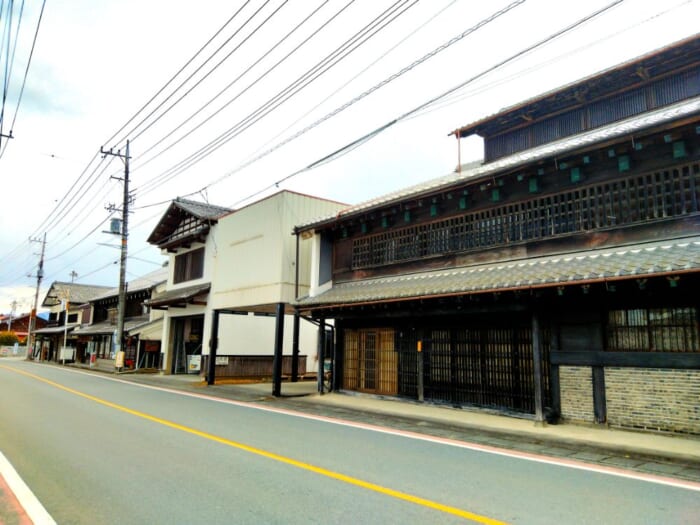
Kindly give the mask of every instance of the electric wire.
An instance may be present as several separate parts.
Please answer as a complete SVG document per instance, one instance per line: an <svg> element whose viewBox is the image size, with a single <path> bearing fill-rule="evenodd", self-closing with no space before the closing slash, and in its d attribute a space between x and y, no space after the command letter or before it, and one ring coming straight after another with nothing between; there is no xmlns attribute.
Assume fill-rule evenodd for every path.
<svg viewBox="0 0 700 525"><path fill-rule="evenodd" d="M4 63L3 86L2 99L0 110L0 143L1 143L3 136L4 113L5 111L7 96L9 89L10 63L9 54L11 46L12 32L12 22L14 2L10 0L7 5L7 11L0 49L0 60L4 53L5 58Z"/></svg>
<svg viewBox="0 0 700 525"><path fill-rule="evenodd" d="M358 102L400 77L451 46L519 6L527 0L516 0L505 7L493 13L472 26L391 75L335 109L306 127L240 165L236 168L208 184L203 189L209 188L276 151L296 139L333 117L339 114ZM381 127L382 131L394 125L396 120L389 124ZM370 138L365 136L358 139L362 144ZM357 148L356 140L347 147ZM308 171L308 167L302 170Z"/></svg>
<svg viewBox="0 0 700 525"><path fill-rule="evenodd" d="M247 36L239 43L211 69L191 87L177 99L160 115L154 119L146 126L133 136L133 140L137 139L154 125L195 89L238 50L281 10L287 4L288 0L285 0ZM252 15L256 16L262 8ZM247 24L254 17L252 17L245 23Z"/></svg>
<svg viewBox="0 0 700 525"><path fill-rule="evenodd" d="M9 130L9 134L12 135L13 133L16 120L22 100L29 70L32 60L43 16L46 0L43 0L35 31L29 56L25 69L21 86L19 93L17 102ZM7 147L8 140L0 150L0 160L2 157Z"/></svg>
<svg viewBox="0 0 700 525"><path fill-rule="evenodd" d="M140 157L144 156L161 144L188 123L229 89L251 70L259 64L301 27L323 7L331 0L326 0L321 4L282 38L271 48L254 62L244 69L244 71L205 103L192 113L176 127L153 144L140 153ZM232 101L230 101L190 131L194 131L210 120L214 116L216 115ZM351 0L339 11L329 21L334 19L348 7L356 1ZM152 160L158 157L156 156L145 162L138 166L142 167ZM271 72L274 68L269 68L267 72ZM167 151L172 145L161 152ZM288 54L285 58L289 57Z"/></svg>
<svg viewBox="0 0 700 525"><path fill-rule="evenodd" d="M300 173L326 163L354 149L372 138L385 129L387 129L399 121L414 117L424 113L435 107L439 102L444 103L443 97L447 97L454 94L458 90L473 82L476 79L473 77L466 82L449 90L442 95L431 100L397 118L372 132L371 132L326 156L289 176L285 177L273 185L277 185ZM270 188L269 186L266 190L262 190L251 196L247 197L240 202L248 200L254 196L265 191ZM624 0L620 0L603 9L606 10L612 6L620 3ZM508 59L508 62L518 56L524 53L519 53ZM201 191L211 187L215 182L204 187ZM530 51L540 45L536 44ZM500 63L499 67L505 63ZM148 206L155 206L156 204Z"/></svg>
<svg viewBox="0 0 700 525"><path fill-rule="evenodd" d="M202 45L194 55L164 84L135 114L130 117L128 121L107 140L106 139L105 144L112 143L119 134L132 122L136 119L138 115L142 112L182 73L223 31L238 15L250 2L250 0L246 0L222 26L217 30L213 36L208 39L206 43ZM124 142L129 135L128 132L118 143Z"/></svg>
<svg viewBox="0 0 700 525"><path fill-rule="evenodd" d="M480 78L550 42L590 21L624 2L626 0L616 0L603 7L546 37L488 68L476 75L438 95L357 139L299 170L292 173L234 203L232 207L252 199L305 172L327 163L349 152L414 114L429 107L436 102ZM201 189L206 189L235 173L236 171L227 174ZM243 169L247 165L241 165L237 170Z"/></svg>
<svg viewBox="0 0 700 525"><path fill-rule="evenodd" d="M93 179L88 189L94 185L97 171L99 168L99 164L90 171L92 165L100 154L96 152L81 173L72 184L68 191L63 195L61 199L30 236L35 236L51 221L56 213L64 207L68 206L72 200L66 201L71 193L80 182L82 178L87 176L88 180ZM151 99L144 107L148 105L153 100L190 64L194 61L199 54L207 47L240 12L251 0L247 0L229 19L199 50ZM142 112L142 108L105 143L109 143L132 121ZM42 6L42 15L45 3L45 0ZM32 47L32 53L34 48L34 43ZM36 43L36 33L34 41ZM84 187L85 183L84 184L80 187Z"/></svg>
<svg viewBox="0 0 700 525"><path fill-rule="evenodd" d="M263 146L253 153L254 156L261 152L304 119L315 111L332 98L385 58L391 53L431 23L451 7L455 5L458 0L452 0L450 3L443 7L429 18L423 22L395 44L385 51L378 57L340 86L334 90L318 103L283 129L273 137Z"/></svg>
<svg viewBox="0 0 700 525"><path fill-rule="evenodd" d="M189 167L202 160L214 151L271 112L329 70L396 19L408 9L416 4L418 0L415 0L406 7L408 0L399 0L363 28L290 84L284 88L235 125L204 146L149 182L151 186L155 186L176 176Z"/></svg>

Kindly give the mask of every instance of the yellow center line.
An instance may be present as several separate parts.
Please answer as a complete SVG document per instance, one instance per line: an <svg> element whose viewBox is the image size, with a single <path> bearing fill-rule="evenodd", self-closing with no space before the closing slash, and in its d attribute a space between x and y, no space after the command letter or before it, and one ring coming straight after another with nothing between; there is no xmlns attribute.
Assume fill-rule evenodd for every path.
<svg viewBox="0 0 700 525"><path fill-rule="evenodd" d="M276 461L359 487L405 501L487 525L504 525L504 522L454 507L392 489L297 460L240 443L132 409L79 391L33 374L5 366L0 365L1 368L27 376L69 393L76 395L122 412L190 434Z"/></svg>

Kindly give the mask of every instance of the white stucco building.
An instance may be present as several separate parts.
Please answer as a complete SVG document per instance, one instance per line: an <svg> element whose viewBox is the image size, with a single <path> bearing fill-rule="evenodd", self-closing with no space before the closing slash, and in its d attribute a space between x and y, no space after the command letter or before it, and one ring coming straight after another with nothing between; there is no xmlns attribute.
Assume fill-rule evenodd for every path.
<svg viewBox="0 0 700 525"><path fill-rule="evenodd" d="M169 256L169 274L165 293L151 299L151 308L164 310L162 339L163 369L166 374L205 373L216 311L217 352L216 376L270 376L272 369L276 324L273 316L282 308L284 312L283 375L292 374L292 354L295 331L291 303L296 297L308 294L312 243L298 243L292 232L296 224L340 210L343 204L288 191L280 192L237 210L181 199L174 200L147 240ZM301 319L298 332L299 374L316 369L317 327Z"/></svg>

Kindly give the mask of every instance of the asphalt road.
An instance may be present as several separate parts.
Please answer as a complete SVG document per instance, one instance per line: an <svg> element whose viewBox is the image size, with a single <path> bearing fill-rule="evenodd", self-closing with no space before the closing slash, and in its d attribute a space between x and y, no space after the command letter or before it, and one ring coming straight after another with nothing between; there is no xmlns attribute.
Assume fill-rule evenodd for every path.
<svg viewBox="0 0 700 525"><path fill-rule="evenodd" d="M58 524L137 523L454 523L468 519L483 523L700 523L700 492L629 478L466 449L442 442L411 439L391 431L380 432L195 397L141 387L106 377L23 361L0 361L0 449Z"/></svg>

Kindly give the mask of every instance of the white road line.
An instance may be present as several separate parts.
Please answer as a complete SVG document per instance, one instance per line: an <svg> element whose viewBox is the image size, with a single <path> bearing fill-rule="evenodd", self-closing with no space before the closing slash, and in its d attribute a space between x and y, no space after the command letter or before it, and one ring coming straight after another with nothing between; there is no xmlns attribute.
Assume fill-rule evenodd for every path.
<svg viewBox="0 0 700 525"><path fill-rule="evenodd" d="M206 394L191 393L165 387L143 384L112 377L76 370L60 369L60 370L88 375L92 377L158 391L164 392L257 410L360 429L461 448L496 455L545 464L597 473L652 483L700 492L700 483L657 475L640 473L619 468L593 464L578 460L559 458L501 448L470 442L432 436L415 432L399 430L380 426L324 416L320 416L297 411L260 405L253 402L246 402L227 399Z"/></svg>
<svg viewBox="0 0 700 525"><path fill-rule="evenodd" d="M0 454L0 473L3 477L26 513L35 525L54 525L57 524L19 475L11 464L1 451Z"/></svg>

